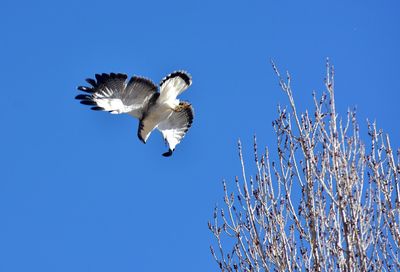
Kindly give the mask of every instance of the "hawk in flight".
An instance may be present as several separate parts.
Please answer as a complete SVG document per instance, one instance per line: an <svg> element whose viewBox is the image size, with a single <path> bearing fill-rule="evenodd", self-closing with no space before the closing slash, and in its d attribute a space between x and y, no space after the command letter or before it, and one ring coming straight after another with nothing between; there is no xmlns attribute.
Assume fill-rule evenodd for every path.
<svg viewBox="0 0 400 272"><path fill-rule="evenodd" d="M177 96L187 89L192 83L191 77L186 71L177 71L170 74L161 80L158 92L158 86L148 79L143 77L133 76L127 82L127 75L118 73L102 74L96 74L95 79L85 79L92 86L79 86L77 89L88 94L77 94L76 99L80 100L80 104L90 105L92 110L108 111L112 114L121 114L126 113L139 119L139 124L137 133L140 140L145 143L153 130L156 128L162 133L164 139L168 145L169 149L163 156L171 156L176 146L182 139L191 126L193 119L193 109L190 103L178 100Z"/></svg>

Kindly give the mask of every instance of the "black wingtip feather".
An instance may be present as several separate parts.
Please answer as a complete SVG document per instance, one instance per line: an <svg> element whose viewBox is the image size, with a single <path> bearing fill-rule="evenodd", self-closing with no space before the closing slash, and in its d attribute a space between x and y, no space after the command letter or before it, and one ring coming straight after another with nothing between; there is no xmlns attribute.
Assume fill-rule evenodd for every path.
<svg viewBox="0 0 400 272"><path fill-rule="evenodd" d="M126 80L128 77L126 74L121 73L117 73L116 76L116 78L118 78Z"/></svg>
<svg viewBox="0 0 400 272"><path fill-rule="evenodd" d="M98 83L102 81L103 77L103 74L95 74L95 77Z"/></svg>
<svg viewBox="0 0 400 272"><path fill-rule="evenodd" d="M81 95L77 95L75 98L75 99L80 100L90 100L91 96L90 95L80 94Z"/></svg>
<svg viewBox="0 0 400 272"><path fill-rule="evenodd" d="M85 105L89 105L92 106L93 105L94 106L98 104L94 101L90 100L81 100L80 103Z"/></svg>
<svg viewBox="0 0 400 272"><path fill-rule="evenodd" d="M95 80L90 78L87 78L86 81L87 82L92 85L92 86L96 88L97 86L97 84Z"/></svg>
<svg viewBox="0 0 400 272"><path fill-rule="evenodd" d="M84 86L78 86L77 89L84 92L89 93L93 93L94 91L94 89Z"/></svg>
<svg viewBox="0 0 400 272"><path fill-rule="evenodd" d="M101 107L91 107L92 110L98 111L102 111L105 109Z"/></svg>
<svg viewBox="0 0 400 272"><path fill-rule="evenodd" d="M170 157L173 153L173 150L169 149L168 151L162 154L162 156L166 157Z"/></svg>

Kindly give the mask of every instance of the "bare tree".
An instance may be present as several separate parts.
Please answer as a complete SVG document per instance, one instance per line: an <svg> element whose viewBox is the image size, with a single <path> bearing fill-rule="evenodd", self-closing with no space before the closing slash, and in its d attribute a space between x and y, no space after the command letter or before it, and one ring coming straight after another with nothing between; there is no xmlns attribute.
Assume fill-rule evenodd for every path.
<svg viewBox="0 0 400 272"><path fill-rule="evenodd" d="M224 200L224 207L215 209L213 219L208 225L216 240L216 246L211 247L211 252L221 271L380 271L400 271L400 219L399 180L400 172L399 149L395 156L388 136L377 130L375 123L368 123L368 137L365 143L361 140L355 112L349 110L344 121L338 117L335 107L334 84L334 70L327 61L325 83L326 93L319 98L313 93L314 107L312 112L298 113L290 84L291 78L288 73L284 80L273 62L273 68L279 79L280 87L289 99L289 108L278 107L278 117L273 123L277 141L277 160L271 163L268 148L260 154L254 137L254 158L256 171L254 176L247 176L240 140L239 144L239 156L242 168L241 178L236 177L236 185L232 190L228 190L226 182L223 182Z"/></svg>

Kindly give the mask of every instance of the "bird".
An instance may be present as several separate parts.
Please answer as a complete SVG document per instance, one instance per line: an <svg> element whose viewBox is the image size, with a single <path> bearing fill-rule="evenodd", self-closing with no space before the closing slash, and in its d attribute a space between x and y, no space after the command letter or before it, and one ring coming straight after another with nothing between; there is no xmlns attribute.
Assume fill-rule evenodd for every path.
<svg viewBox="0 0 400 272"><path fill-rule="evenodd" d="M107 111L113 114L127 114L138 119L139 123L137 133L138 138L144 143L146 143L152 131L156 129L160 131L169 150L161 155L168 157L172 155L175 149L192 125L194 114L193 106L188 101L180 101L177 97L188 88L192 85L192 78L190 74L182 70L172 72L161 80L158 87L151 79L140 76L133 75L128 82L128 76L123 73L109 73L95 74L95 79L89 78L85 81L91 86L78 86L77 89L83 92L75 97L82 104L91 106L91 109L97 111Z"/></svg>

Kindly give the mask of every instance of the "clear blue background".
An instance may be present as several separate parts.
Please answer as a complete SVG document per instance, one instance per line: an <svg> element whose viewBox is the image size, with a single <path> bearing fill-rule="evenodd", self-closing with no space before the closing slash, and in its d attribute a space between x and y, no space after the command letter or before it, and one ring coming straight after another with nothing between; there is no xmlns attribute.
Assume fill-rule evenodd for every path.
<svg viewBox="0 0 400 272"><path fill-rule="evenodd" d="M0 271L216 271L217 267L209 252L209 245L215 241L206 226L216 202L222 204L221 179L226 178L230 183L240 172L236 143L241 138L250 165L252 136L256 132L261 146L273 146L275 142L271 122L276 116L277 104L287 104L269 63L270 57L275 60L282 71L289 70L293 77L293 86L299 107L302 111L311 104L311 91L322 92L326 57L330 57L336 69L336 98L339 111L344 115L348 106L357 106L359 120L365 137L365 119L378 120L378 125L391 135L394 147L400 146L399 68L400 58L400 5L398 1L210 1L18 1L2 0L0 10L0 107ZM193 75L193 85L180 97L194 104L196 114L193 127L170 159L160 155L167 150L159 133L154 132L145 146L136 138L137 121L128 116L117 116L90 110L73 99L77 93L76 86L84 84L84 79L103 72L121 72L146 76L156 81L176 69L185 69Z"/></svg>

